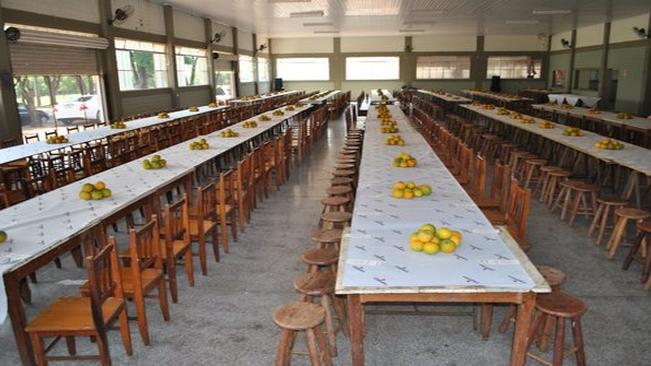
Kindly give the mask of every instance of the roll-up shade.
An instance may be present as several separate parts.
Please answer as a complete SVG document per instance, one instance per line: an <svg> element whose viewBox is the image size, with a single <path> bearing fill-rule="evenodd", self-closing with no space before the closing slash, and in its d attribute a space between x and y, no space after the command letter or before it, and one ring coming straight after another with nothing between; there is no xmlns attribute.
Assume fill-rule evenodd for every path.
<svg viewBox="0 0 651 366"><path fill-rule="evenodd" d="M13 72L16 75L51 74L98 74L96 51L90 48L67 47L25 43L18 42L10 45L10 53Z"/></svg>
<svg viewBox="0 0 651 366"><path fill-rule="evenodd" d="M17 42L19 44L23 43L38 44L81 48L102 49L107 49L109 44L108 40L106 38L90 36L86 36L53 32L42 31L30 29L19 28L20 30L20 37Z"/></svg>

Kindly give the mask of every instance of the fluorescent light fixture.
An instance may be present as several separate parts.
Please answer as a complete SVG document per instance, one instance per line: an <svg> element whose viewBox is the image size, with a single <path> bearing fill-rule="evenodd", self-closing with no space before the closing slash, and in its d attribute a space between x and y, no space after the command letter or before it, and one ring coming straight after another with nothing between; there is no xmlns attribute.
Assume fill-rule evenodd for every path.
<svg viewBox="0 0 651 366"><path fill-rule="evenodd" d="M447 10L441 9L414 9L409 11L410 16L411 15L443 15L447 13Z"/></svg>
<svg viewBox="0 0 651 366"><path fill-rule="evenodd" d="M323 10L320 10L316 11L295 12L290 13L290 17L294 18L311 17L320 17L324 16L324 12Z"/></svg>
<svg viewBox="0 0 651 366"><path fill-rule="evenodd" d="M336 30L318 30L313 32L313 33L318 34L336 34L340 32Z"/></svg>
<svg viewBox="0 0 651 366"><path fill-rule="evenodd" d="M433 20L407 20L402 23L405 25L429 25L437 23Z"/></svg>
<svg viewBox="0 0 651 366"><path fill-rule="evenodd" d="M345 16L387 16L398 15L401 9L397 8L370 8L348 9L345 12Z"/></svg>
<svg viewBox="0 0 651 366"><path fill-rule="evenodd" d="M267 0L267 2L272 3L302 3L311 2L311 0Z"/></svg>
<svg viewBox="0 0 651 366"><path fill-rule="evenodd" d="M557 10L534 10L533 9L532 14L537 15L561 15L568 14L572 13L572 10L568 9L559 9Z"/></svg>
<svg viewBox="0 0 651 366"><path fill-rule="evenodd" d="M418 33L425 32L425 30L423 29L400 29L399 32L402 33Z"/></svg>
<svg viewBox="0 0 651 366"><path fill-rule="evenodd" d="M306 22L302 24L304 25L302 26L309 27L328 26L332 26L335 24L331 22Z"/></svg>
<svg viewBox="0 0 651 366"><path fill-rule="evenodd" d="M514 25L518 24L527 25L537 24L541 23L537 20L507 20L506 19L505 24L510 24Z"/></svg>

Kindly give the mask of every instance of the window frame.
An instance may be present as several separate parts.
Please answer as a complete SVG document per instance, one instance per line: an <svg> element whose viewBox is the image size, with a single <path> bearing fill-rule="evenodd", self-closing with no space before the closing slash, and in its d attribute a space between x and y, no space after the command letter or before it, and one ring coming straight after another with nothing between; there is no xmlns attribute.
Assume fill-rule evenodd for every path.
<svg viewBox="0 0 651 366"><path fill-rule="evenodd" d="M119 92L123 92L127 93L131 92L148 91L171 89L171 85L170 74L170 60L168 59L167 48L166 44L127 38L116 37L114 41L115 49L114 55L116 62L116 68L118 80L118 84ZM125 71L133 71L130 69L128 70L120 69L118 59L118 51L135 51L149 53L153 55L162 55L165 61L166 69L162 70L157 70L155 59L154 62L154 79L156 76L156 72L159 71L164 71L166 84L165 86L157 86L150 88L138 88L122 89L120 78L120 72ZM143 43L153 45L152 50L138 48L128 47L129 42ZM124 47L118 47L118 42L124 42ZM163 50L155 50L157 45Z"/></svg>
<svg viewBox="0 0 651 366"><path fill-rule="evenodd" d="M468 54L463 54L445 55L435 54L429 55L426 54L422 55L418 55L416 58L416 65L414 79L420 81L465 81L472 80L472 55ZM432 57L446 57L467 58L469 63L467 64L469 65L468 72L469 70L468 78L418 78L418 58L430 58Z"/></svg>
<svg viewBox="0 0 651 366"><path fill-rule="evenodd" d="M543 63L543 56L533 55L512 54L508 55L486 55L486 66L485 79L490 81L492 77L497 75L489 75L489 60L492 58L521 58L525 57L529 58L529 61L533 60L535 64L538 61L540 65L538 72L537 77L531 78L524 77L512 78L503 77L499 75L501 80L543 80L543 76L542 78L544 64Z"/></svg>
<svg viewBox="0 0 651 366"><path fill-rule="evenodd" d="M381 55L375 56L349 56L345 57L344 64L344 80L347 81L397 81L401 80L400 78L401 66L400 68L401 60L400 56L394 55L385 56ZM397 78L382 78L374 79L376 78L371 79L365 78L349 78L348 71L349 70L348 65L348 59L370 59L373 58L397 59L397 67L398 65L397 74Z"/></svg>
<svg viewBox="0 0 651 366"><path fill-rule="evenodd" d="M175 46L175 51L174 55L176 63L175 64L175 69L177 85L180 88L185 88L204 87L210 85L210 78L209 71L208 62L212 62L212 59L209 60L207 56L207 50L205 49L190 47L180 46ZM181 69L179 69L179 57L186 57L184 56L194 57L205 60L205 66L204 75L205 73L204 83L188 85L181 85L180 80L181 80L180 76Z"/></svg>
<svg viewBox="0 0 651 366"><path fill-rule="evenodd" d="M281 78L285 81L299 82L312 81L322 82L331 81L331 61L330 57L314 56L316 57L278 57L275 59L276 73L275 77ZM325 60L327 68L327 79L319 78L312 78L308 79L304 78L287 78L279 73L279 62L283 63L282 60L298 60L296 59L311 60Z"/></svg>

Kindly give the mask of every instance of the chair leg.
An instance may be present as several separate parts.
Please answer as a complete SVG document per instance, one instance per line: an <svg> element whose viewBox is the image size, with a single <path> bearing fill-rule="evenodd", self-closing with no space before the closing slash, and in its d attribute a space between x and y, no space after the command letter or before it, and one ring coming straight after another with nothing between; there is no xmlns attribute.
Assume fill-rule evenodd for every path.
<svg viewBox="0 0 651 366"><path fill-rule="evenodd" d="M169 321L170 319L169 307L167 299L165 283L163 278L161 278L161 279L158 286L158 296L160 308L161 308L161 312L165 321Z"/></svg>
<svg viewBox="0 0 651 366"><path fill-rule="evenodd" d="M553 366L562 366L563 361L564 347L565 320L562 318L558 318L556 326L556 333L554 345Z"/></svg>
<svg viewBox="0 0 651 366"><path fill-rule="evenodd" d="M602 214L604 216L601 218L601 222L598 235L596 245L600 245L601 241L602 241L605 230L608 223L608 217L610 216L610 212L611 210L610 206L605 206L605 208Z"/></svg>
<svg viewBox="0 0 651 366"><path fill-rule="evenodd" d="M307 341L308 354L309 354L312 366L320 366L320 360L318 348L316 342L316 333L321 331L317 328L314 328L305 330Z"/></svg>
<svg viewBox="0 0 651 366"><path fill-rule="evenodd" d="M638 235L625 260L622 267L625 270L627 270L634 259L635 256L639 250L640 247L645 236L645 233L641 232Z"/></svg>
<svg viewBox="0 0 651 366"><path fill-rule="evenodd" d="M276 353L275 366L289 366L291 357L291 349L293 345L293 342L295 331L290 330L286 329L281 329L280 339Z"/></svg>
<svg viewBox="0 0 651 366"><path fill-rule="evenodd" d="M194 278L193 261L192 251L189 247L184 254L184 265L186 270L186 274L188 279L189 285L194 288Z"/></svg>
<svg viewBox="0 0 651 366"><path fill-rule="evenodd" d="M172 257L170 252L167 263L167 273L169 284L171 298L173 303L178 303L178 286L177 282L176 263L176 258Z"/></svg>
<svg viewBox="0 0 651 366"><path fill-rule="evenodd" d="M220 213L220 223L221 235L222 245L225 253L229 253L228 235L228 231L227 215L226 213L223 209Z"/></svg>
<svg viewBox="0 0 651 366"><path fill-rule="evenodd" d="M99 352L100 362L102 366L111 366L110 352L108 344L108 341L105 334L103 335L98 335L97 338L97 344Z"/></svg>
<svg viewBox="0 0 651 366"><path fill-rule="evenodd" d="M123 345L127 354L127 355L131 356L133 353L132 343L130 331L128 323L128 316L126 308L126 302L124 307L120 313L119 318L121 338L122 338Z"/></svg>
<svg viewBox="0 0 651 366"><path fill-rule="evenodd" d="M314 332L320 351L322 361L325 366L333 366L331 356L327 342L323 335L323 334L318 331L317 327Z"/></svg>
<svg viewBox="0 0 651 366"><path fill-rule="evenodd" d="M33 349L34 347L34 352L36 360L38 366L47 366L48 362L45 356L45 351L43 346L43 342L40 336L36 333L30 333Z"/></svg>
<svg viewBox="0 0 651 366"><path fill-rule="evenodd" d="M336 338L333 317L332 310L332 306L327 295L322 295L320 299L321 300L321 304L325 311L325 315L326 319L325 320L326 330L330 344L331 348L332 356L337 356Z"/></svg>
<svg viewBox="0 0 651 366"><path fill-rule="evenodd" d="M144 301L144 296L141 291L137 291L133 299L135 304L137 320L139 331L144 345L149 345L150 341L147 322L146 309Z"/></svg>
<svg viewBox="0 0 651 366"><path fill-rule="evenodd" d="M76 355L76 345L74 336L66 336L65 338L67 350L68 350L69 355Z"/></svg>
<svg viewBox="0 0 651 366"><path fill-rule="evenodd" d="M480 327L482 339L486 341L489 337L490 333L491 322L492 324L493 305L488 303L483 303L485 304L481 304L481 323Z"/></svg>
<svg viewBox="0 0 651 366"><path fill-rule="evenodd" d="M198 237L199 251L199 257L201 269L203 275L207 275L207 261L206 257L206 255L207 257L205 245L206 247L205 238L205 233L200 232Z"/></svg>
<svg viewBox="0 0 651 366"><path fill-rule="evenodd" d="M498 329L501 334L505 333L508 329L513 318L514 319L515 318L517 311L517 307L514 305L509 305L507 311L507 312L502 320Z"/></svg>
<svg viewBox="0 0 651 366"><path fill-rule="evenodd" d="M586 366L586 361L585 357L583 339L582 330L580 318L572 319L572 328L574 341L574 345L576 348L576 352L575 354L576 358L577 366Z"/></svg>
<svg viewBox="0 0 651 366"><path fill-rule="evenodd" d="M219 238L217 227L217 225L215 225L211 232L212 243L213 251L215 262L219 262L220 260L219 245L218 237Z"/></svg>

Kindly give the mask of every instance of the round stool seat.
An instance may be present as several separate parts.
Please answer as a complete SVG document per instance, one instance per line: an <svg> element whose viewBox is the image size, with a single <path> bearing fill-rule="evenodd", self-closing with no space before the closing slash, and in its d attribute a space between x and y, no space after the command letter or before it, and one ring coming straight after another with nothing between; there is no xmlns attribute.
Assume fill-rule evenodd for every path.
<svg viewBox="0 0 651 366"><path fill-rule="evenodd" d="M355 181L351 178L345 177L338 177L331 179L331 183L333 186L344 185L349 185L353 183Z"/></svg>
<svg viewBox="0 0 651 366"><path fill-rule="evenodd" d="M339 196L348 194L352 193L352 189L348 186L331 186L333 187L329 187L326 191L327 194L331 196Z"/></svg>
<svg viewBox="0 0 651 366"><path fill-rule="evenodd" d="M320 271L318 272L313 272L301 274L294 279L294 288L299 292L305 295L316 296L329 294L334 292L335 282L335 275L330 271Z"/></svg>
<svg viewBox="0 0 651 366"><path fill-rule="evenodd" d="M499 137L497 135L491 134L482 134L481 137L482 139L487 140L495 140Z"/></svg>
<svg viewBox="0 0 651 366"><path fill-rule="evenodd" d="M321 219L325 221L336 223L342 223L349 222L352 218L352 213L348 212L342 212L339 211L335 212L325 212L321 214Z"/></svg>
<svg viewBox="0 0 651 366"><path fill-rule="evenodd" d="M636 227L640 232L651 233L651 221L641 221L643 222L638 222L636 225Z"/></svg>
<svg viewBox="0 0 651 366"><path fill-rule="evenodd" d="M500 145L504 148L514 148L519 146L519 145L514 143L510 143L506 142L508 143L503 143Z"/></svg>
<svg viewBox="0 0 651 366"><path fill-rule="evenodd" d="M572 175L572 173L566 170L559 168L560 169L550 171L548 174L551 176L560 177L568 177Z"/></svg>
<svg viewBox="0 0 651 366"><path fill-rule="evenodd" d="M322 229L312 232L311 239L316 242L323 243L329 243L338 242L341 240L343 232L341 229Z"/></svg>
<svg viewBox="0 0 651 366"><path fill-rule="evenodd" d="M335 165L335 169L354 169L355 167L355 165L354 164L346 163L338 163Z"/></svg>
<svg viewBox="0 0 651 366"><path fill-rule="evenodd" d="M544 265L536 266L538 270L552 288L560 285L565 282L566 276L563 272L553 267Z"/></svg>
<svg viewBox="0 0 651 366"><path fill-rule="evenodd" d="M549 315L565 318L577 317L583 314L588 309L584 302L577 298L568 294L559 291L546 294L541 294L536 297L536 309Z"/></svg>
<svg viewBox="0 0 651 366"><path fill-rule="evenodd" d="M598 192L600 188L593 184L582 182L578 182L573 185L573 188L577 190L577 191L588 192Z"/></svg>
<svg viewBox="0 0 651 366"><path fill-rule="evenodd" d="M325 206L342 206L347 204L350 203L350 198L342 196L330 196L332 197L327 197L321 200L321 204Z"/></svg>
<svg viewBox="0 0 651 366"><path fill-rule="evenodd" d="M355 171L354 170L344 169L338 169L333 172L333 175L336 177L350 177L355 175Z"/></svg>
<svg viewBox="0 0 651 366"><path fill-rule="evenodd" d="M535 158L533 159L529 159L525 161L526 164L531 165L537 166L541 166L541 167L547 163L547 160L543 159Z"/></svg>
<svg viewBox="0 0 651 366"><path fill-rule="evenodd" d="M540 167L541 172L549 172L558 170L563 168L561 168L556 166L549 165L545 165L545 166Z"/></svg>
<svg viewBox="0 0 651 366"><path fill-rule="evenodd" d="M318 265L322 266L331 265L337 263L339 256L338 250L331 248L313 248L303 252L302 258L304 262L310 265Z"/></svg>
<svg viewBox="0 0 651 366"><path fill-rule="evenodd" d="M627 200L621 199L617 197L599 197L601 198L597 198L597 202L601 204L604 204L614 206L625 206L628 202Z"/></svg>
<svg viewBox="0 0 651 366"><path fill-rule="evenodd" d="M629 219L637 220L641 220L647 218L649 215L649 213L643 210L638 209L634 208L618 208L615 212L616 215L622 217Z"/></svg>
<svg viewBox="0 0 651 366"><path fill-rule="evenodd" d="M325 319L325 311L321 305L307 302L294 302L280 307L274 312L273 319L276 324L281 328L299 331L313 328L322 323Z"/></svg>
<svg viewBox="0 0 651 366"><path fill-rule="evenodd" d="M576 187L585 182L578 180L570 179L562 182L560 182L560 186L572 189L576 189Z"/></svg>

